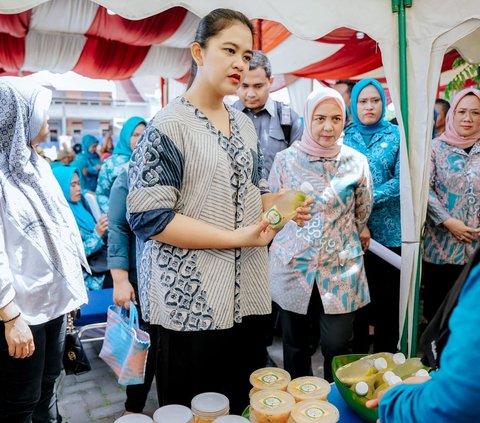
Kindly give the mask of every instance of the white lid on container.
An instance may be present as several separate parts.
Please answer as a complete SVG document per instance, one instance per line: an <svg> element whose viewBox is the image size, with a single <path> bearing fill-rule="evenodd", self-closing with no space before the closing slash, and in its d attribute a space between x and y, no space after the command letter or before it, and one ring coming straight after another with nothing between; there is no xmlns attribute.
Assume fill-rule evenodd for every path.
<svg viewBox="0 0 480 423"><path fill-rule="evenodd" d="M367 383L363 381L359 382L355 385L355 391L358 395L363 396L364 396L368 393L369 389L369 387Z"/></svg>
<svg viewBox="0 0 480 423"><path fill-rule="evenodd" d="M393 360L395 364L399 365L405 363L406 359L405 355L401 352L400 352L393 354Z"/></svg>
<svg viewBox="0 0 480 423"><path fill-rule="evenodd" d="M309 400L305 401L302 401L296 404L291 414L291 421L298 423L313 423L317 422L328 423L334 423L338 422L340 415L338 409L332 404L325 401L317 400Z"/></svg>
<svg viewBox="0 0 480 423"><path fill-rule="evenodd" d="M220 413L228 412L229 408L229 402L228 398L224 395L219 393L211 392L199 394L192 399L191 403L191 407L194 414L211 415L217 415Z"/></svg>
<svg viewBox="0 0 480 423"><path fill-rule="evenodd" d="M261 390L252 395L250 401L251 409L256 414L265 415L273 421L276 420L271 416L277 416L290 413L295 404L295 400L293 396L287 392L279 390Z"/></svg>
<svg viewBox="0 0 480 423"><path fill-rule="evenodd" d="M291 377L289 373L283 369L277 368L266 367L255 370L250 376L249 380L252 386L258 389L276 389L285 390L290 382L291 381Z"/></svg>
<svg viewBox="0 0 480 423"><path fill-rule="evenodd" d="M143 414L130 414L128 415L122 416L116 420L115 421L114 423L152 423L153 421L150 417Z"/></svg>
<svg viewBox="0 0 480 423"><path fill-rule="evenodd" d="M318 377L312 376L305 376L294 379L290 382L287 387L287 392L293 395L296 400L298 401L310 399L323 399L327 397L331 390L330 384L325 380Z"/></svg>
<svg viewBox="0 0 480 423"><path fill-rule="evenodd" d="M156 410L153 416L154 423L190 423L193 419L193 414L191 410L187 407L182 405L166 405Z"/></svg>
<svg viewBox="0 0 480 423"><path fill-rule="evenodd" d="M249 420L241 416L231 415L227 415L229 416L223 416L219 417L214 420L214 423L247 423L250 421Z"/></svg>
<svg viewBox="0 0 480 423"><path fill-rule="evenodd" d="M429 374L427 370L425 369L419 369L415 374L416 377L424 377L429 376Z"/></svg>
<svg viewBox="0 0 480 423"><path fill-rule="evenodd" d="M378 358L377 357L374 361L374 365L376 369L380 371L385 370L388 366L387 361L382 357Z"/></svg>
<svg viewBox="0 0 480 423"><path fill-rule="evenodd" d="M395 374L391 371L386 371L383 375L383 377L382 375L384 381L388 383Z"/></svg>
<svg viewBox="0 0 480 423"><path fill-rule="evenodd" d="M305 181L301 184L300 189L303 193L307 194L311 193L314 189L312 185L312 184L307 181Z"/></svg>

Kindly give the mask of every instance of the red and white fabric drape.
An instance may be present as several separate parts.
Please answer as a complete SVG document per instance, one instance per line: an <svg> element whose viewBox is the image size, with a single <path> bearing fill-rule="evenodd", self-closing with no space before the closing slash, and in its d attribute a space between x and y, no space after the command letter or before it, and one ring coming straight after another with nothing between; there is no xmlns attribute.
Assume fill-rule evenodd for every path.
<svg viewBox="0 0 480 423"><path fill-rule="evenodd" d="M114 14L95 2L86 0L50 0L31 9L17 14L0 14L0 74L19 74L47 70L60 73L72 70L84 76L107 79L127 79L133 76L153 75L181 80L187 79L191 62L189 46L193 39L200 18L182 7L173 7L152 16L137 20L130 20ZM367 35L348 28L338 28L316 40L305 40L293 35L282 25L272 21L256 19L254 23L256 31L256 47L265 51L271 60L273 72L291 78L304 77L322 80L335 79L361 79L364 75L383 79L382 56L376 42Z"/></svg>
<svg viewBox="0 0 480 423"><path fill-rule="evenodd" d="M33 72L46 69L56 72L74 71L85 76L108 79L125 79L138 75L161 75L165 77L180 78L188 72L191 60L187 49L193 37L200 18L180 7L175 7L151 17L135 21L111 14L104 8L90 1L67 0L54 0L38 6L26 12L10 15L0 15L0 67L4 73Z"/></svg>

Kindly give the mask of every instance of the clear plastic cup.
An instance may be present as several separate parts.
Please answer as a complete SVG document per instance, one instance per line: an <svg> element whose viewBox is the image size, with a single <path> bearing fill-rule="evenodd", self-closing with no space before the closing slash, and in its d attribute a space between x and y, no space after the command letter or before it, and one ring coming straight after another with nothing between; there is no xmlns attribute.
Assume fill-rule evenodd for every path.
<svg viewBox="0 0 480 423"><path fill-rule="evenodd" d="M254 421L257 423L287 423L296 400L287 392L279 390L261 390L252 395L250 402L251 407L250 412L254 417Z"/></svg>
<svg viewBox="0 0 480 423"><path fill-rule="evenodd" d="M312 376L306 376L304 377L300 377L293 380L289 383L287 387L287 391L294 397L297 402L305 400L309 400L313 399L320 400L326 400L327 397L331 390L330 384L325 380L321 378Z"/></svg>
<svg viewBox="0 0 480 423"><path fill-rule="evenodd" d="M225 416L229 414L229 399L224 395L219 393L207 392L208 393L203 393L196 396L192 399L191 406L194 418L194 423L213 423L215 419L221 416Z"/></svg>
<svg viewBox="0 0 480 423"><path fill-rule="evenodd" d="M282 369L278 368L272 368L268 367L266 368L262 368L255 371L250 375L250 382L252 386L258 390L269 389L277 389L281 390L286 391L287 387L291 380L291 376L288 372Z"/></svg>
<svg viewBox="0 0 480 423"><path fill-rule="evenodd" d="M251 398L253 394L259 391L259 389L258 388L252 387L249 392L249 398Z"/></svg>
<svg viewBox="0 0 480 423"><path fill-rule="evenodd" d="M302 401L296 404L292 411L290 419L291 423L336 423L339 419L339 412L337 408L331 404L325 401L315 400L308 400L306 401Z"/></svg>
<svg viewBox="0 0 480 423"><path fill-rule="evenodd" d="M189 408L182 405L168 405L160 408L155 411L153 418L154 423L193 423L193 413Z"/></svg>

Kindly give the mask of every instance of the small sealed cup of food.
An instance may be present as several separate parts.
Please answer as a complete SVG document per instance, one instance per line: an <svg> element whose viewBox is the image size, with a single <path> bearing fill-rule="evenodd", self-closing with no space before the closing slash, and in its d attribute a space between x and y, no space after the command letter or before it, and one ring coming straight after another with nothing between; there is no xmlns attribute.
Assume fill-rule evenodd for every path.
<svg viewBox="0 0 480 423"><path fill-rule="evenodd" d="M329 383L325 380L321 378L312 376L306 376L304 377L300 377L293 380L289 383L287 387L287 391L294 397L297 402L305 400L309 400L313 399L320 400L325 400L330 392L331 388Z"/></svg>
<svg viewBox="0 0 480 423"><path fill-rule="evenodd" d="M254 417L254 421L257 423L287 423L295 403L295 399L291 395L284 391L278 390L261 390L252 395L250 402L250 412Z"/></svg>
<svg viewBox="0 0 480 423"><path fill-rule="evenodd" d="M339 412L337 408L328 402L319 400L305 400L307 401L302 401L296 404L292 411L290 419L290 423L336 423L339 419Z"/></svg>
<svg viewBox="0 0 480 423"><path fill-rule="evenodd" d="M193 413L194 423L213 423L215 419L221 416L225 416L229 414L229 400L225 395L213 392L207 392L196 395L191 402L191 409Z"/></svg>
<svg viewBox="0 0 480 423"><path fill-rule="evenodd" d="M278 368L272 368L268 367L266 368L262 368L255 371L250 375L250 382L253 387L258 390L269 389L277 389L281 390L286 391L287 387L291 380L290 374L286 371L282 369Z"/></svg>

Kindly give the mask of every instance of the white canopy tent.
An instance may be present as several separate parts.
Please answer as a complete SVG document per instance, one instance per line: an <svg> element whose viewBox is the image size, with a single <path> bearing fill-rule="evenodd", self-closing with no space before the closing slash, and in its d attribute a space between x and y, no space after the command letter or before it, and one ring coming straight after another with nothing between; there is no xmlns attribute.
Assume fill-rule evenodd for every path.
<svg viewBox="0 0 480 423"><path fill-rule="evenodd" d="M469 59L479 60L478 47L480 39L480 2L469 0L413 0L413 6L406 11L407 35L409 148L407 152L407 138L402 131L403 142L401 152L402 261L401 304L400 322L404 322L408 304L409 339L412 339L415 301L415 288L421 232L426 213L428 186L430 143L434 104L443 56L449 47L454 45ZM384 72L396 110L400 110L399 43L397 15L392 13L391 1L385 0L364 0L358 3L347 0L298 0L294 2L286 0L245 0L241 2L230 0L210 0L206 1L186 0L181 1L165 0L95 0L95 2L128 19L140 19L151 16L175 6L181 6L201 17L216 7L228 7L242 11L251 18L262 18L280 22L296 35L305 39L314 40L339 27L346 27L366 33L377 41L382 54ZM0 13L15 13L22 12L50 0L0 0ZM291 57L284 57L286 68ZM400 125L404 121L399 114Z"/></svg>

